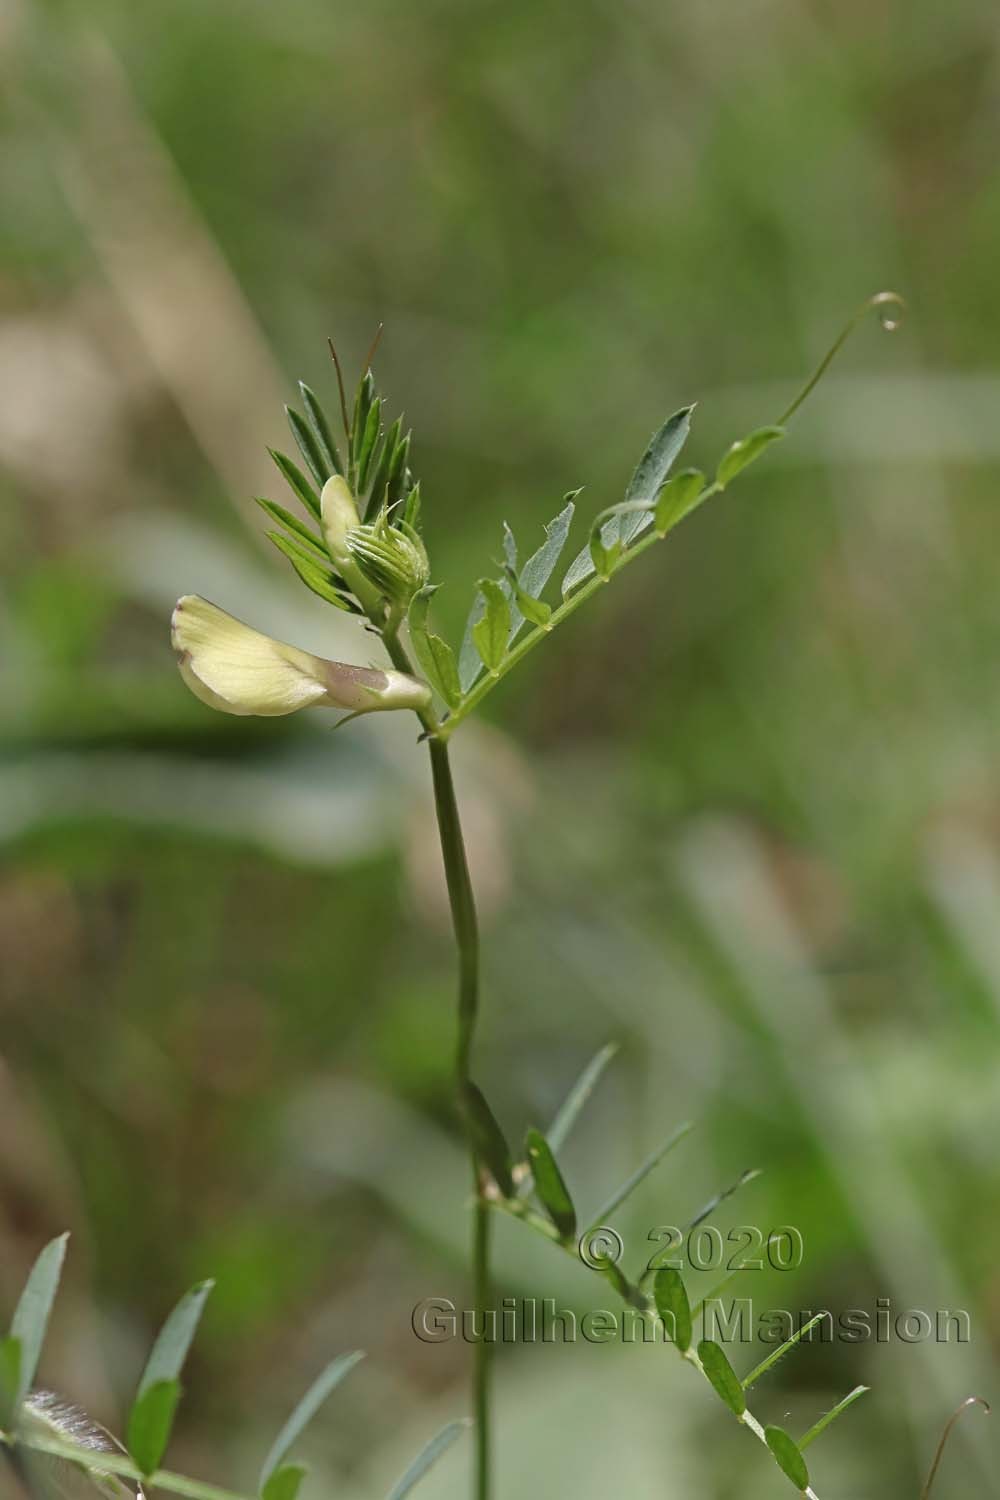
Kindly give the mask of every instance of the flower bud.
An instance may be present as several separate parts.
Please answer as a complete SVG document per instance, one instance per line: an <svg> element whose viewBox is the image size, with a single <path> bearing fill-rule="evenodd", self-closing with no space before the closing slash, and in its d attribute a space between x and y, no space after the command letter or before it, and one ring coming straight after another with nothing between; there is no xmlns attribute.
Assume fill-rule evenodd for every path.
<svg viewBox="0 0 1000 1500"><path fill-rule="evenodd" d="M352 558L365 575L391 603L405 607L416 593L427 584L430 574L429 562L422 540L414 528L404 521L396 528L391 525L384 509L373 523L359 525L347 533L346 544Z"/></svg>
<svg viewBox="0 0 1000 1500"><path fill-rule="evenodd" d="M371 582L355 561L348 545L348 538L351 532L359 527L360 519L355 498L347 483L341 475L334 475L324 485L321 495L321 517L323 533L332 560L361 606L371 618L376 619L383 610L381 589Z"/></svg>

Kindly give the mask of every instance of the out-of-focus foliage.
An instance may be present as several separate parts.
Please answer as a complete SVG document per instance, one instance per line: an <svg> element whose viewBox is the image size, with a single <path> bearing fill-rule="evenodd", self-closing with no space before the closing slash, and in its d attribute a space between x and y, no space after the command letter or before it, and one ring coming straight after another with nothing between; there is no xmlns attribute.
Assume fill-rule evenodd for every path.
<svg viewBox="0 0 1000 1500"><path fill-rule="evenodd" d="M380 320L379 383L413 426L439 625L456 646L475 581L500 564L504 519L530 552L566 490L585 484L586 515L620 499L636 454L666 412L699 400L685 461L707 467L732 436L775 419L849 310L883 284L908 296L910 323L892 340L860 334L782 443L540 651L455 740L486 930L485 1026L478 1074L511 1140L548 1119L588 1056L612 1036L623 1048L560 1163L584 1218L583 1186L616 1183L683 1117L701 1126L636 1193L620 1225L633 1269L656 1250L649 1230L693 1217L710 1188L754 1164L767 1169L714 1222L799 1226L807 1249L801 1271L761 1273L760 1305L968 1308L972 1342L802 1347L755 1388L773 1423L800 1433L856 1383L874 1388L808 1458L819 1492L914 1494L942 1421L969 1390L996 1391L1000 1009L996 527L1000 205L996 22L987 0L873 6L624 4L183 0L169 7L4 0L0 250L0 727L0 1037L0 1295L9 1305L39 1244L71 1222L77 1250L45 1356L72 1398L118 1428L153 1334L180 1288L210 1273L218 1282L191 1362L174 1466L253 1483L256 1446L336 1349L371 1352L314 1437L316 1463L343 1496L383 1493L431 1428L465 1409L465 1346L420 1344L409 1322L418 1298L464 1295L465 1177L451 1104L452 964L421 758L410 727L223 720L188 697L166 648L166 613L177 594L197 590L264 629L335 658L370 650L355 621L306 597L261 541L254 494L286 501L268 456L300 375L331 405L328 333L354 373ZM661 1350L584 1345L504 1349L500 1369L503 1493L774 1493L774 1476ZM592 1281L509 1227L500 1236L503 1289L593 1307ZM937 1484L942 1498L988 1488L990 1424L960 1427ZM426 1487L463 1495L463 1461L450 1455Z"/></svg>

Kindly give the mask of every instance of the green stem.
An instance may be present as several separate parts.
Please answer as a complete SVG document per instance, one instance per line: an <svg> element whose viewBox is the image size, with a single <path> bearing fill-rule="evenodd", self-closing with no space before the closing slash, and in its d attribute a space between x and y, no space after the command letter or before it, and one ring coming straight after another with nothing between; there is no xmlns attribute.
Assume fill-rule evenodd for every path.
<svg viewBox="0 0 1000 1500"><path fill-rule="evenodd" d="M418 715L428 737L436 812L459 969L458 1027L455 1066L456 1087L461 1117L466 1118L464 1102L467 1085L471 1082L471 1055L479 1004L479 936L476 909L447 744L432 710ZM483 1333L475 1345L473 1376L473 1408L475 1423L475 1500L488 1500L491 1492L491 1404L493 1344L486 1339L486 1316L493 1304L490 1267L492 1226L490 1209L482 1191L477 1153L470 1135L469 1144L475 1191L472 1258L474 1299L477 1325ZM388 654L396 669L412 674L413 667L397 633L387 632L383 637Z"/></svg>

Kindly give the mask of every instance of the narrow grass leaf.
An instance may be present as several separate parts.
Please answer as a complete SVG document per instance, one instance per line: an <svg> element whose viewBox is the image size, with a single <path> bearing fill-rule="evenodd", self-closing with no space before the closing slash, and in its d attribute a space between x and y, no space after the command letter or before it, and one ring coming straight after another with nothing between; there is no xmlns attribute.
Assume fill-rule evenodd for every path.
<svg viewBox="0 0 1000 1500"><path fill-rule="evenodd" d="M804 1459L796 1442L783 1428L769 1424L765 1429L765 1440L779 1467L799 1491L803 1492L809 1487L809 1473Z"/></svg>
<svg viewBox="0 0 1000 1500"><path fill-rule="evenodd" d="M352 418L350 448L352 467L356 469L365 435L367 422L375 390L373 374L369 368L358 385Z"/></svg>
<svg viewBox="0 0 1000 1500"><path fill-rule="evenodd" d="M329 472L344 473L340 455L325 413L313 391L304 382L298 382L308 422Z"/></svg>
<svg viewBox="0 0 1000 1500"><path fill-rule="evenodd" d="M473 639L481 660L489 671L496 671L505 656L511 629L511 618L509 602L503 585L493 580L484 579L479 582L480 593L484 601L484 614L473 626Z"/></svg>
<svg viewBox="0 0 1000 1500"><path fill-rule="evenodd" d="M617 1053L619 1047L615 1042L602 1047L580 1074L554 1118L547 1134L550 1145L557 1152L561 1149L581 1112L593 1092L605 1069Z"/></svg>
<svg viewBox="0 0 1000 1500"><path fill-rule="evenodd" d="M746 1409L745 1395L742 1386L721 1346L713 1340L703 1339L698 1346L698 1355L706 1375L721 1400L738 1416L742 1416Z"/></svg>
<svg viewBox="0 0 1000 1500"><path fill-rule="evenodd" d="M536 1193L539 1199L563 1240L570 1240L575 1236L577 1220L574 1205L555 1157L547 1140L538 1129L532 1129L527 1132L525 1144L527 1158L532 1171Z"/></svg>
<svg viewBox="0 0 1000 1500"><path fill-rule="evenodd" d="M693 1128L692 1122L683 1122L660 1147L644 1160L636 1170L602 1206L600 1210L593 1216L590 1222L595 1225L605 1222L667 1155Z"/></svg>
<svg viewBox="0 0 1000 1500"><path fill-rule="evenodd" d="M798 1446L802 1451L819 1436L828 1426L858 1399L871 1388L860 1384L855 1388L812 1426L799 1440Z"/></svg>
<svg viewBox="0 0 1000 1500"><path fill-rule="evenodd" d="M826 1312L820 1312L796 1331L792 1336L770 1354L741 1381L745 1390L749 1390L754 1383L777 1363L804 1338L808 1332L828 1315Z"/></svg>
<svg viewBox="0 0 1000 1500"><path fill-rule="evenodd" d="M732 479L757 458L774 442L785 436L785 429L778 426L767 426L756 430L744 438L734 442L720 460L717 470L715 483L724 488Z"/></svg>
<svg viewBox="0 0 1000 1500"><path fill-rule="evenodd" d="M334 471L332 464L328 461L312 429L295 408L286 405L285 410L289 426L303 460L320 489Z"/></svg>
<svg viewBox="0 0 1000 1500"><path fill-rule="evenodd" d="M668 480L657 496L654 511L654 524L657 534L663 537L700 504L705 495L705 475L697 469L686 469Z"/></svg>
<svg viewBox="0 0 1000 1500"><path fill-rule="evenodd" d="M179 1378L164 1378L155 1381L143 1389L133 1405L128 1419L126 1437L129 1454L145 1476L151 1476L159 1467L168 1444L181 1392Z"/></svg>
<svg viewBox="0 0 1000 1500"><path fill-rule="evenodd" d="M429 1470L463 1433L471 1425L467 1419L459 1419L449 1423L427 1443L394 1486L386 1500L404 1500Z"/></svg>
<svg viewBox="0 0 1000 1500"><path fill-rule="evenodd" d="M475 1144L476 1152L480 1160L489 1170L500 1189L508 1197L514 1197L511 1154L502 1130L480 1089L473 1082L466 1081L462 1087L462 1102Z"/></svg>
<svg viewBox="0 0 1000 1500"><path fill-rule="evenodd" d="M13 1404L14 1417L33 1385L62 1271L69 1235L63 1234L47 1244L36 1259L21 1295L10 1326L10 1337L19 1343L18 1376Z"/></svg>
<svg viewBox="0 0 1000 1500"><path fill-rule="evenodd" d="M680 1274L675 1268L663 1267L656 1272L654 1283L654 1300L669 1337L672 1330L673 1342L682 1353L690 1347L692 1336L692 1314L687 1292Z"/></svg>
<svg viewBox="0 0 1000 1500"><path fill-rule="evenodd" d="M288 1464L276 1469L270 1476L260 1492L261 1500L295 1500L302 1482L307 1472L305 1466L297 1464Z"/></svg>
<svg viewBox="0 0 1000 1500"><path fill-rule="evenodd" d="M309 589L327 602L342 610L351 612L351 606L347 598L339 591L334 582L335 576L316 559L302 546L296 544L295 540L280 533L271 531L267 533L268 538L279 551L289 560L298 576Z"/></svg>
<svg viewBox="0 0 1000 1500"><path fill-rule="evenodd" d="M268 449L269 454L290 487L305 507L317 520L321 520L321 511L320 496L296 464L286 455L277 450Z"/></svg>
<svg viewBox="0 0 1000 1500"><path fill-rule="evenodd" d="M356 1351L336 1357L324 1370L305 1393L280 1431L268 1453L261 1471L258 1488L262 1496L271 1478L282 1467L287 1454L332 1392L364 1357L363 1352Z"/></svg>
<svg viewBox="0 0 1000 1500"><path fill-rule="evenodd" d="M322 538L306 524L280 504L261 497L255 497L257 503L268 516L315 553L318 561L329 564L330 558Z"/></svg>

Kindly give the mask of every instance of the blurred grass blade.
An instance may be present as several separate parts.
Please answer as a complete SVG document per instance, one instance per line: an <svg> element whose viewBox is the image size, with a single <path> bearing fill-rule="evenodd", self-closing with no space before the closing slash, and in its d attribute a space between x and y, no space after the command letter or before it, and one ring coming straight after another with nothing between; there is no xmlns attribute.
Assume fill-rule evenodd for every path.
<svg viewBox="0 0 1000 1500"><path fill-rule="evenodd" d="M300 453L320 489L335 471L333 466L328 460L312 428L293 407L286 405L285 410L288 423Z"/></svg>
<svg viewBox="0 0 1000 1500"><path fill-rule="evenodd" d="M317 520L321 520L321 511L320 496L294 462L284 454L277 450L268 448L269 454L288 484L306 508Z"/></svg>
<svg viewBox="0 0 1000 1500"><path fill-rule="evenodd" d="M746 1409L746 1400L742 1386L721 1346L713 1340L703 1339L698 1346L698 1355L706 1375L721 1400L738 1416L742 1416Z"/></svg>
<svg viewBox="0 0 1000 1500"><path fill-rule="evenodd" d="M180 1375L201 1318L205 1303L214 1283L207 1280L193 1286L180 1300L168 1316L155 1341L139 1383L136 1398L127 1423L127 1445L129 1453L145 1474L149 1474L159 1467L169 1439L176 1407L181 1393Z"/></svg>
<svg viewBox="0 0 1000 1500"><path fill-rule="evenodd" d="M618 1051L618 1043L609 1043L599 1050L583 1070L554 1118L547 1134L549 1143L553 1151L558 1152L562 1148L582 1110L588 1101L603 1073Z"/></svg>
<svg viewBox="0 0 1000 1500"><path fill-rule="evenodd" d="M326 416L315 394L304 382L298 382L308 422L327 469L342 475L344 472L339 452Z"/></svg>
<svg viewBox="0 0 1000 1500"><path fill-rule="evenodd" d="M388 1495L387 1500L404 1500L428 1471L470 1425L468 1419L459 1419L448 1424L424 1447L404 1473Z"/></svg>
<svg viewBox="0 0 1000 1500"><path fill-rule="evenodd" d="M798 1446L801 1451L811 1443L840 1415L861 1396L869 1390L868 1386L860 1385L855 1388L827 1413L822 1417L799 1439Z"/></svg>
<svg viewBox="0 0 1000 1500"><path fill-rule="evenodd" d="M618 1190L605 1202L597 1213L591 1217L590 1223L594 1225L603 1223L628 1197L667 1155L693 1128L692 1122L683 1122L661 1146L648 1157L643 1162Z"/></svg>
<svg viewBox="0 0 1000 1500"><path fill-rule="evenodd" d="M467 1079L462 1086L462 1103L475 1143L476 1152L482 1163L488 1168L504 1195L511 1198L514 1194L511 1155L502 1130L480 1089Z"/></svg>
<svg viewBox="0 0 1000 1500"><path fill-rule="evenodd" d="M807 1466L798 1446L790 1435L779 1426L768 1425L765 1430L765 1440L778 1465L799 1491L803 1492L809 1487L809 1476Z"/></svg>
<svg viewBox="0 0 1000 1500"><path fill-rule="evenodd" d="M18 1342L17 1373L10 1416L16 1419L17 1412L33 1385L62 1271L69 1235L65 1233L47 1244L36 1259L21 1295L10 1326L9 1338ZM8 1376L13 1366L14 1355L9 1349L7 1356Z"/></svg>
<svg viewBox="0 0 1000 1500"><path fill-rule="evenodd" d="M756 430L744 438L734 442L720 460L716 474L715 483L723 489L738 474L758 457L775 441L785 436L785 429L778 426L767 426Z"/></svg>
<svg viewBox="0 0 1000 1500"><path fill-rule="evenodd" d="M687 1292L680 1274L674 1267L662 1267L656 1273L654 1283L654 1298L658 1312L668 1331L673 1330L673 1343L683 1353L690 1347L692 1335L692 1314Z"/></svg>
<svg viewBox="0 0 1000 1500"><path fill-rule="evenodd" d="M719 1298L724 1290L740 1275L746 1273L753 1268L742 1265L734 1269L730 1274L725 1277L710 1290L697 1299L692 1306L692 1318L696 1317L706 1304Z"/></svg>
<svg viewBox="0 0 1000 1500"><path fill-rule="evenodd" d="M770 1354L742 1380L742 1384L745 1390L749 1390L754 1383L800 1342L810 1330L829 1314L822 1310L801 1327L787 1340Z"/></svg>
<svg viewBox="0 0 1000 1500"><path fill-rule="evenodd" d="M731 1197L744 1186L761 1175L761 1169L757 1168L743 1170L736 1181L718 1193L704 1205L688 1223L685 1228L685 1235L697 1227L713 1214L720 1205Z"/></svg>
<svg viewBox="0 0 1000 1500"><path fill-rule="evenodd" d="M558 1164L548 1142L540 1131L532 1129L527 1132L525 1143L527 1158L532 1171L536 1193L539 1199L563 1240L570 1240L575 1236L577 1222L575 1209Z"/></svg>
<svg viewBox="0 0 1000 1500"><path fill-rule="evenodd" d="M360 1350L339 1356L332 1361L305 1393L280 1431L265 1459L261 1472L258 1486L262 1496L272 1476L282 1467L285 1458L304 1430L333 1391L364 1357Z"/></svg>

